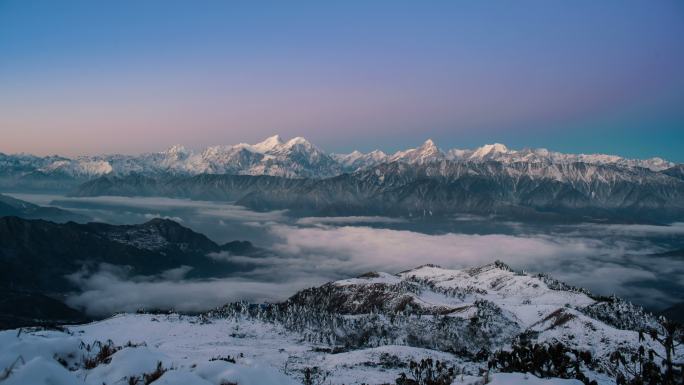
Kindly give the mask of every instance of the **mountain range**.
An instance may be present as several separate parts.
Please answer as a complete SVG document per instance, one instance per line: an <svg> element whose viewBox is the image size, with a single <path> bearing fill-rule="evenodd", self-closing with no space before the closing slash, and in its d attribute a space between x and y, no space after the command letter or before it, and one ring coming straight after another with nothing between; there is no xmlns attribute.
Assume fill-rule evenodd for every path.
<svg viewBox="0 0 684 385"><path fill-rule="evenodd" d="M641 160L608 155L563 154L542 149L511 150L500 144L486 145L474 150L440 150L430 139L418 147L388 155L378 151L367 153L327 154L300 136L286 141L275 135L260 143L210 147L196 154L177 145L164 152L134 156L115 155L74 158L18 156L0 155L0 189L59 190L78 197L106 195L139 196L159 196L211 200L231 201L256 210L284 209L307 215L378 215L416 217L447 217L462 213L510 217L517 220L531 219L574 220L613 220L631 222L668 222L684 220L684 166L656 158Z"/></svg>
<svg viewBox="0 0 684 385"><path fill-rule="evenodd" d="M501 144L486 145L474 150L451 149L443 153L432 140L428 140L419 147L397 152L389 155L379 150L363 153L357 151L347 154L328 154L302 137L283 141L277 134L257 144L246 144L211 146L199 152L190 151L178 144L161 152L136 155L101 155L70 158L58 156L39 157L25 154L13 155L0 154L0 177L20 179L24 178L40 180L46 177L85 179L107 175L123 176L133 174L139 174L148 176L165 175L229 174L242 175L267 175L294 178L325 178L339 175L345 172L353 172L384 163L401 162L419 164L445 160L475 162L496 161L506 163L557 164L585 163L595 165L611 165L634 168L646 168L653 171L661 171L673 167L675 163L659 158L641 159L629 159L612 155L565 154L542 149L512 150Z"/></svg>
<svg viewBox="0 0 684 385"><path fill-rule="evenodd" d="M152 177L140 175L118 176L104 176L84 183L71 192L71 196L160 196L201 200L228 201L259 211L286 209L295 215L343 216L354 215L372 215L445 218L459 214L496 215L519 220L587 220L614 220L632 222L670 222L684 219L684 180L645 168L577 163L532 164L526 163L443 161L411 164L400 162L386 163L330 178L288 178L268 176L202 174L193 176L174 176Z"/></svg>

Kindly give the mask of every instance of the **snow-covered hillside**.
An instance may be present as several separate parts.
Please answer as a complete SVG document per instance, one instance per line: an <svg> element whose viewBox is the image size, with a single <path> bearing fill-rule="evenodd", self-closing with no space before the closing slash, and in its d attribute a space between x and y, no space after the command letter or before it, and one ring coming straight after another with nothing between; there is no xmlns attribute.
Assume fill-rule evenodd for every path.
<svg viewBox="0 0 684 385"><path fill-rule="evenodd" d="M473 269L451 270L429 265L397 274L371 273L299 292L282 304L256 304L234 303L198 316L171 314L124 314L99 322L68 327L61 331L7 331L0 333L0 368L7 384L103 384L135 383L162 375L153 384L284 384L305 383L348 384L390 384L405 374L410 380L414 361L450 368L452 384L481 384L486 375L493 384L519 384L576 385L583 383L613 384L624 368L613 362L616 352L628 356L640 348L662 354L663 347L648 337L640 339L638 329L660 330L658 321L638 308L615 298L600 298L547 277L516 272L499 262ZM568 379L542 380L531 374L509 373L500 353L513 349L524 349L525 342L560 353L569 366L557 373ZM683 351L675 351L675 358L681 360Z"/></svg>
<svg viewBox="0 0 684 385"><path fill-rule="evenodd" d="M12 368L0 373L0 383L10 385L87 385L143 383L161 373L151 384L180 385L291 385L303 383L307 369L314 384L376 384L393 383L406 368L401 365L428 357L459 366L463 370L476 372L476 368L462 361L453 354L405 346L385 346L331 354L322 345L307 342L279 325L258 321L225 320L176 315L119 315L104 321L86 325L69 327L62 331L0 331L0 368ZM512 373L490 375L493 385L581 385L578 380L540 379L532 375ZM453 384L482 384L482 376L465 374L457 376Z"/></svg>

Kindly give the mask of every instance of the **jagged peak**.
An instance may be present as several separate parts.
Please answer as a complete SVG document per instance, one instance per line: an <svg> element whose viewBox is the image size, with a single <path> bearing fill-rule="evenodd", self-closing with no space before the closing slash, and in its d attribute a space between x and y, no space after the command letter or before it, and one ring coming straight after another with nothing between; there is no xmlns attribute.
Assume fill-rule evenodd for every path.
<svg viewBox="0 0 684 385"><path fill-rule="evenodd" d="M383 157L388 155L384 152L376 149L368 153L368 155L383 156Z"/></svg>
<svg viewBox="0 0 684 385"><path fill-rule="evenodd" d="M187 154L188 152L186 148L182 145L178 144L176 144L169 147L163 152L164 154L173 155Z"/></svg>
<svg viewBox="0 0 684 385"><path fill-rule="evenodd" d="M432 139L428 138L422 145L421 147L426 148L430 148L435 147L436 149L436 145Z"/></svg>
<svg viewBox="0 0 684 385"><path fill-rule="evenodd" d="M441 152L432 139L427 139L421 146L415 149L415 151L420 153L423 154L437 154Z"/></svg>
<svg viewBox="0 0 684 385"><path fill-rule="evenodd" d="M420 147L397 152L391 157L390 161L407 161L411 163L414 162L423 162L425 161L443 157L444 155L431 139L427 139Z"/></svg>

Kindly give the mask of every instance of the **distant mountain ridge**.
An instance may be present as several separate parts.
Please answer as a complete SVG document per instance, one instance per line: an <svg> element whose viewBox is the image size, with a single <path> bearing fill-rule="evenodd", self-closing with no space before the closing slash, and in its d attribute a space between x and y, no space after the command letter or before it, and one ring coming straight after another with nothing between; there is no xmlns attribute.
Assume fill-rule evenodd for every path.
<svg viewBox="0 0 684 385"><path fill-rule="evenodd" d="M114 225L99 223L78 224L73 222L59 224L42 220L29 220L10 216L0 217L0 309L0 328L49 323L77 316L58 300L68 293L79 290L78 285L70 278L73 274L99 271L105 265L121 269L134 275L152 277L169 272L177 271L191 278L214 278L249 269L249 264L231 262L230 255L259 256L262 251L248 242L234 241L221 245L217 244L206 237L170 220L154 219L140 225ZM210 257L214 253L223 257L219 260ZM16 303L24 303L19 309Z"/></svg>
<svg viewBox="0 0 684 385"><path fill-rule="evenodd" d="M473 150L453 149L443 152L432 140L428 140L419 147L390 154L377 150L368 153L354 152L347 154L328 154L302 137L297 137L284 141L277 134L257 144L245 144L212 146L198 152L191 151L180 145L173 146L162 152L136 155L100 155L71 158L57 156L39 157L25 154L13 155L0 154L0 176L6 186L11 180L24 180L35 184L48 179L56 186L55 179L77 179L81 181L105 175L124 176L134 174L150 176L175 175L224 174L247 175L267 175L294 178L328 178L347 172L355 172L384 163L401 162L412 164L420 164L445 160L475 162L496 161L506 163L553 164L585 163L596 165L613 165L629 168L641 167L658 172L674 167L675 163L659 158L643 159L630 159L612 155L596 154L565 154L544 149L534 149L512 150L501 144L489 144Z"/></svg>
<svg viewBox="0 0 684 385"><path fill-rule="evenodd" d="M684 220L684 166L658 158L641 160L609 155L564 154L543 149L512 150L501 144L486 145L474 150L452 149L444 152L430 139L418 147L390 154L374 151L366 154L356 151L349 154L327 154L300 136L286 141L275 135L259 143L211 147L196 153L176 145L164 152L134 156L112 155L70 159L55 157L42 158L0 155L0 188L58 189L73 196L160 196L209 200L233 201L256 210L287 209L313 215L447 216L460 213L508 216L518 218L537 218L549 215L576 220L586 217L633 222Z"/></svg>
<svg viewBox="0 0 684 385"><path fill-rule="evenodd" d="M4 268L0 271L0 289L7 288L48 294L63 293L75 289L66 276L85 268L97 268L99 264L126 266L136 275L154 275L166 270L187 266L192 267L189 276L208 277L241 269L226 262L219 263L206 256L211 253L239 253L243 255L253 255L257 250L248 242L237 241L219 245L204 236L167 219L154 219L140 225L113 225L93 222L85 224L69 223L61 224L40 220L28 220L15 217L0 217L0 262Z"/></svg>
<svg viewBox="0 0 684 385"><path fill-rule="evenodd" d="M684 179L638 167L627 168L615 165L596 165L584 163L533 164L529 163L477 162L442 160L411 164L399 161L380 164L351 173L323 179L240 175L212 175L149 177L140 175L120 176L104 176L85 183L72 192L72 196L161 196L202 200L232 201L255 210L286 209L307 215L375 215L417 217L447 217L462 213L506 216L521 220L549 216L562 220L611 219L630 222L673 221L684 219Z"/></svg>
<svg viewBox="0 0 684 385"><path fill-rule="evenodd" d="M0 217L7 216L15 216L27 219L43 219L58 222L69 222L67 221L84 222L90 219L86 216L82 215L58 208L41 206L37 205L2 194L0 194Z"/></svg>

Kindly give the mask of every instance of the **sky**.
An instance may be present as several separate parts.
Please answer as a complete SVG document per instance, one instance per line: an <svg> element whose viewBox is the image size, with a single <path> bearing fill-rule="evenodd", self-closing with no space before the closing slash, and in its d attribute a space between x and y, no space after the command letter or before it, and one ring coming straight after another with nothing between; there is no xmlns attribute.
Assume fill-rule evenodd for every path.
<svg viewBox="0 0 684 385"><path fill-rule="evenodd" d="M66 155L158 151L177 143L197 149L210 145L256 142L276 133L284 137L303 136L329 152L381 149L389 152L414 146L431 137L442 148L471 148L498 141L513 148L542 147L564 152L611 153L632 157L660 156L684 163L684 3L677 0L644 0L400 1L145 1L123 0L114 2L78 1L0 0L0 152Z"/></svg>

